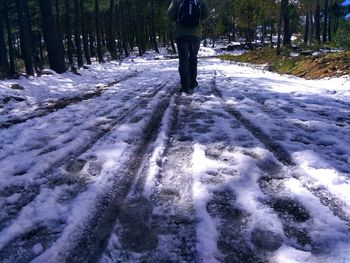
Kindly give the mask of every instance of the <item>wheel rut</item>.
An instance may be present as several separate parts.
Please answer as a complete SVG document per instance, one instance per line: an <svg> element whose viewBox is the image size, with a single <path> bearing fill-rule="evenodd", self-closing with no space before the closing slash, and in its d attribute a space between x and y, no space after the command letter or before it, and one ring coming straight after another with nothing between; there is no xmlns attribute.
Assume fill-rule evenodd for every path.
<svg viewBox="0 0 350 263"><path fill-rule="evenodd" d="M248 119L243 116L242 113L226 104L220 91L216 87L215 77L212 82L212 90L215 95L219 98L225 110L231 115L235 118L241 123L261 142L272 152L279 161L286 165L294 165L294 163L291 156L279 143L274 140L268 135L259 127L254 124Z"/></svg>
<svg viewBox="0 0 350 263"><path fill-rule="evenodd" d="M114 239L118 237L119 243L114 243L112 237L101 259L108 259L137 262L165 262L171 259L181 262L196 262L195 246L195 225L192 195L192 180L189 170L190 163L189 159L193 150L190 140L183 140L179 134L180 124L182 117L179 109L184 102L182 96L176 94L173 98L162 129L162 134L158 135L157 143L149 147L141 169L136 173L136 177L126 200L118 216L112 235ZM154 156L155 147L160 144L162 148L157 157ZM138 253L138 257L134 258L134 253Z"/></svg>
<svg viewBox="0 0 350 263"><path fill-rule="evenodd" d="M90 92L79 96L68 98L63 99L58 101L47 103L38 107L34 112L25 116L21 118L13 118L0 123L0 129L8 129L14 125L23 123L27 121L35 118L42 117L58 110L66 108L67 106L77 104L84 101L92 98L101 96L103 92L107 90L108 88L134 77L135 77L142 72L132 72L132 73L122 77L114 81L100 87L97 87L96 91Z"/></svg>
<svg viewBox="0 0 350 263"><path fill-rule="evenodd" d="M116 218L122 217L125 206L125 199L131 188L136 175L141 168L143 163L148 159L147 150L149 146L157 136L164 112L168 107L172 97L176 91L176 87L172 87L166 95L154 109L150 117L150 120L143 130L143 137L138 139L137 144L131 145L129 149L124 154L124 159L128 161L122 163L115 173L116 176L111 179L109 189L105 189L101 195L97 197L97 204L92 215L82 229L78 231L71 231L72 235L68 239L63 241L64 253L53 252L54 255L47 256L60 262L94 262L99 258L105 247L114 226ZM128 215L124 212L124 218L127 222ZM72 244L68 247L64 247L66 243ZM132 207L138 207L135 201ZM164 86L157 88L160 89L164 88ZM129 217L131 212L128 209ZM149 93L146 97L150 96Z"/></svg>
<svg viewBox="0 0 350 263"><path fill-rule="evenodd" d="M239 111L226 103L220 91L216 86L216 77L217 73L214 71L214 77L211 84L212 92L218 97L226 112L227 112L235 118L261 142L268 150L272 152L276 159L284 165L288 170L293 171L291 174L295 179L299 180L304 188L311 192L314 196L318 198L320 202L331 210L333 214L345 222L347 226L350 232L350 215L343 208L345 204L339 199L336 197L329 191L327 189L313 186L315 180L306 175L306 179L300 180L301 174L288 151L271 137L265 133L262 129L254 124Z"/></svg>
<svg viewBox="0 0 350 263"><path fill-rule="evenodd" d="M162 91L167 93L157 106L152 105L153 111L150 120L145 129L143 137L138 140L137 145L132 147L126 154L130 157L128 162L122 165L119 171L121 174L125 174L125 179L114 183L121 191L117 194L114 193L113 189L109 189L105 196L99 196L99 208L96 209L96 213L91 220L90 229L95 236L87 241L82 241L85 237L79 238L79 243L94 247L95 240L100 246L103 240L96 241L97 236L101 233L108 234L107 226L116 211L115 205L123 198L130 186L130 181L144 158L146 145L150 143L156 135L160 120L162 119L162 115L175 91L173 78L169 78L145 94L140 95L140 100L129 108L125 107L118 113L116 117L95 130L91 134L86 144L69 155L60 160L43 172L48 180L47 182L39 185L34 184L24 187L21 191L21 196L27 196L32 197L22 201L20 206L8 206L11 210L10 217L3 218L4 224L18 215L23 207L27 206L35 200L37 194L44 188L54 189L59 186L67 184L71 186L64 195L65 197L65 203L75 198L80 192L85 191L90 181L79 177L84 167L88 167L87 171L91 178L100 174L102 168L101 164L96 160L88 158L82 156L98 142L125 123L132 123L136 113L146 107L152 102L152 98ZM23 234L10 243L0 254L0 258L6 258L6 255L13 254L11 251L16 248L11 245L16 244L16 240L23 239ZM46 229L47 236L53 238L58 238L57 234L50 233L51 229ZM6 192L11 188L5 188L1 193L7 196L11 194ZM72 252L69 258L80 257ZM45 244L52 244L52 240L48 240ZM106 213L106 216L100 216L99 213ZM86 261L91 255L85 257ZM111 204L112 200L116 202ZM33 256L30 252L29 255Z"/></svg>

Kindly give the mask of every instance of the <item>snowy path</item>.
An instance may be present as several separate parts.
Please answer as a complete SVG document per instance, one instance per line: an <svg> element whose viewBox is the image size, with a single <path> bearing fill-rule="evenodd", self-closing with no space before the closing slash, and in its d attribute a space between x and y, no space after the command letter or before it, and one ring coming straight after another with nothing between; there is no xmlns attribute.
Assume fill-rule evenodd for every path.
<svg viewBox="0 0 350 263"><path fill-rule="evenodd" d="M200 64L199 87L193 95L178 94L177 66L175 61L144 64L136 75L125 72L122 79L98 95L68 104L54 112L48 111L36 118L28 118L0 129L1 146L0 151L0 262L7 262L117 262L288 262L349 262L350 248L350 111L350 83L347 79L316 81L306 81L213 60L202 60Z"/></svg>
<svg viewBox="0 0 350 263"><path fill-rule="evenodd" d="M44 116L50 113L55 111L91 98L99 96L108 88L117 84L132 77L137 75L137 71L130 73L111 82L104 84L97 85L95 90L89 90L82 94L73 94L70 96L53 100L43 101L45 102L38 105L35 105L31 110L19 111L18 108L12 111L14 112L8 111L6 112L6 116L0 124L0 128L8 128L13 125L25 122L31 119Z"/></svg>

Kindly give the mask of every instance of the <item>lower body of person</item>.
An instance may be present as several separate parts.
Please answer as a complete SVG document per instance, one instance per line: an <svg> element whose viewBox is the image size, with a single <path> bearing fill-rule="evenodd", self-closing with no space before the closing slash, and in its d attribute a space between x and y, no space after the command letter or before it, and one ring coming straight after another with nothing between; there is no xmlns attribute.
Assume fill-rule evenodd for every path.
<svg viewBox="0 0 350 263"><path fill-rule="evenodd" d="M198 59L197 57L200 46L201 39L197 37L193 36L183 36L176 39L177 46L179 58L179 71L181 82L181 89L180 91L188 93L194 88L198 86L197 77L197 67Z"/></svg>

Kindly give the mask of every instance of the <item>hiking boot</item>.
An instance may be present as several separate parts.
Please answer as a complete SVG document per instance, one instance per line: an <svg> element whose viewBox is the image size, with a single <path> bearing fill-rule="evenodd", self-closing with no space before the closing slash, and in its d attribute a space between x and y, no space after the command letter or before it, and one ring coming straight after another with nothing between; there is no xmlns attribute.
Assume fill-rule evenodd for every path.
<svg viewBox="0 0 350 263"><path fill-rule="evenodd" d="M187 90L186 94L191 95L195 94L194 93L194 89L192 88L191 88Z"/></svg>
<svg viewBox="0 0 350 263"><path fill-rule="evenodd" d="M197 81L193 82L195 83L191 83L190 88L194 89L195 88L199 86L197 85L199 85Z"/></svg>
<svg viewBox="0 0 350 263"><path fill-rule="evenodd" d="M180 93L184 92L185 93L189 93L189 88L185 87L182 86L179 91Z"/></svg>

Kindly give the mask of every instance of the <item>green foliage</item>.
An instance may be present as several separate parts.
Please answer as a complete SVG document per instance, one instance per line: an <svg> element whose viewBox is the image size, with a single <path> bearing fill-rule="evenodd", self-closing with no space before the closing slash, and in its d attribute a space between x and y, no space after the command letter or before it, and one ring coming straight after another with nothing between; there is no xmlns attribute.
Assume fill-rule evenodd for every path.
<svg viewBox="0 0 350 263"><path fill-rule="evenodd" d="M271 69L282 74L290 74L298 65L298 59L287 57L281 57L281 59L273 61L271 65Z"/></svg>
<svg viewBox="0 0 350 263"><path fill-rule="evenodd" d="M304 56L294 57L290 57L290 50L285 48L281 50L281 55L277 56L275 50L270 48L263 48L251 51L239 56L226 55L220 56L221 59L236 62L258 64L267 64L270 71L271 70L283 74L289 74L310 79L345 75L350 73L350 51L331 53L319 56L311 57Z"/></svg>
<svg viewBox="0 0 350 263"><path fill-rule="evenodd" d="M213 46L216 39L223 38L230 41L243 39L250 44L262 39L267 43L271 35L276 36L277 32L280 13L280 1L272 0L206 0L211 11L210 17L204 26L204 37L211 38ZM127 50L142 49L140 54L153 47L155 39L166 47L173 43L174 33L173 25L167 17L167 8L172 0L114 0L115 4L113 23L117 45L120 52L127 54ZM349 7L341 6L342 0L331 0L327 10L331 21L331 29L327 34L331 33L331 41L324 42L319 46L314 38L312 48L316 49L323 46L334 47L350 48L350 23L344 19L344 15L349 12ZM309 9L315 14L317 0L289 0L288 10L291 30L294 36L298 36L298 40L293 42L293 45L302 46L304 40L305 16ZM66 53L68 55L68 46L67 33L71 34L70 38L74 41L75 12L72 0L51 0L55 17L58 13L58 25ZM15 48L17 68L21 68L23 58L18 44L19 30L18 18L15 1L7 0L9 18L11 29L16 41ZM99 11L103 50L108 50L107 40L108 36L110 0L98 0L100 7ZM43 32L38 0L22 0L27 1L30 17L30 24L33 35L38 36ZM86 21L86 29L92 37L96 38L95 11L95 0L78 0L84 2ZM324 26L323 20L324 10L326 0L319 0L321 11L321 32ZM41 60L45 63L47 54L44 41L40 40L43 48ZM294 65L291 61L286 61L280 66L286 70ZM73 43L71 47L73 57L76 57L76 48ZM69 5L69 10L65 10L67 1ZM93 44L97 45L94 39Z"/></svg>
<svg viewBox="0 0 350 263"><path fill-rule="evenodd" d="M341 21L340 27L338 31L337 30L336 40L339 47L350 50L350 20L345 20L347 21Z"/></svg>

